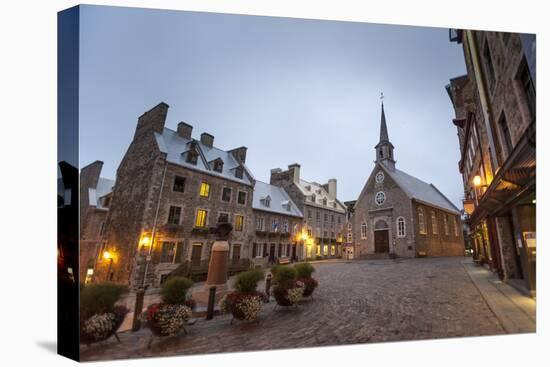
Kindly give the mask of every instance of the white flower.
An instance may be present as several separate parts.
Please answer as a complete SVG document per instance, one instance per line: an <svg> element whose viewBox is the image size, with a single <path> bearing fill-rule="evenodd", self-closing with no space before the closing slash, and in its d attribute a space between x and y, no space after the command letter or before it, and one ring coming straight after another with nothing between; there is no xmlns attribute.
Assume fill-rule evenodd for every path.
<svg viewBox="0 0 550 367"><path fill-rule="evenodd" d="M114 313L105 313L103 314L98 314L91 317L85 321L83 327L83 331L97 340L103 340L111 333L114 326L116 322Z"/></svg>
<svg viewBox="0 0 550 367"><path fill-rule="evenodd" d="M304 289L303 287L298 287L294 288L288 289L287 297L288 299L291 304L295 304L299 302L302 298L303 297Z"/></svg>

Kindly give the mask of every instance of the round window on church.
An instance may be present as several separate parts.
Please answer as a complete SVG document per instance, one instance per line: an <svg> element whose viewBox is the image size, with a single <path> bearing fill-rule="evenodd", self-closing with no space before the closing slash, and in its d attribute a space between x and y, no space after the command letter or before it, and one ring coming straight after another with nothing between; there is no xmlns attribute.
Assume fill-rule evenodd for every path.
<svg viewBox="0 0 550 367"><path fill-rule="evenodd" d="M376 204L380 206L381 205L385 202L385 193L383 192L378 192L375 196L375 200Z"/></svg>
<svg viewBox="0 0 550 367"><path fill-rule="evenodd" d="M380 171L376 174L375 179L377 183L382 183L384 180L384 173L381 171Z"/></svg>

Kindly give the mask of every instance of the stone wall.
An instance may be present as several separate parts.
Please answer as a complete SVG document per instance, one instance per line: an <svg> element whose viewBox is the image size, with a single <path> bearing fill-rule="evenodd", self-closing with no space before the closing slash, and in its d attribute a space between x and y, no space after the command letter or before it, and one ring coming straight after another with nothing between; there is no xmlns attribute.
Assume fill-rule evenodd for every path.
<svg viewBox="0 0 550 367"><path fill-rule="evenodd" d="M386 222L389 232L389 246L390 252L394 251L400 257L415 257L414 240L414 230L412 230L414 225L411 208L411 202L401 188L394 182L390 176L386 174L382 183L376 183L374 177L379 172L384 172L377 164L373 170L355 205L354 212L352 217L353 239L355 246L355 256L360 257L375 253L374 232L376 223L380 220ZM397 237L397 218L402 216L405 220L406 233L404 237ZM383 191L386 196L385 202L379 206L375 201L375 196L378 191ZM364 221L367 225L367 237L362 239L361 232L361 226Z"/></svg>

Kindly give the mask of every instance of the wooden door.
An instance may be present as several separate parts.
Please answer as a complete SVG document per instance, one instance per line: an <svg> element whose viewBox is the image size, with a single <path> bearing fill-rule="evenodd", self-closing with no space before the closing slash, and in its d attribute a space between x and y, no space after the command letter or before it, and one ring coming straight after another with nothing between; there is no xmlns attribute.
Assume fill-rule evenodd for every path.
<svg viewBox="0 0 550 367"><path fill-rule="evenodd" d="M389 234L388 230L376 230L378 231L374 231L375 237L375 253L388 253L389 251Z"/></svg>
<svg viewBox="0 0 550 367"><path fill-rule="evenodd" d="M241 246L240 244L236 244L232 246L234 247L233 248L232 261L234 264L238 264L240 259Z"/></svg>
<svg viewBox="0 0 550 367"><path fill-rule="evenodd" d="M192 248L191 261L191 265L194 266L200 266L201 257L202 253L202 244L193 244Z"/></svg>

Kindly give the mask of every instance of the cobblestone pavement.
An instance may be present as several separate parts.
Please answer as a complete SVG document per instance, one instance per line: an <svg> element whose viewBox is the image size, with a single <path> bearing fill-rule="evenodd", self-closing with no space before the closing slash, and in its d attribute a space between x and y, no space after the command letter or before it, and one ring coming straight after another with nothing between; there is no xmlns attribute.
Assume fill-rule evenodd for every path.
<svg viewBox="0 0 550 367"><path fill-rule="evenodd" d="M504 330L466 273L462 263L466 258L426 258L418 259L378 260L315 264L317 270L314 274L320 284L314 295L314 299L305 301L297 308L274 310L274 301L264 305L259 323L234 322L230 324L231 316L216 316L211 322L200 319L193 325L187 327L188 334L154 340L151 348L146 348L151 334L147 328L134 333L128 332L120 333L121 343L112 338L100 344L81 347L83 361L154 356L181 355L321 346L360 343L503 334Z"/></svg>

